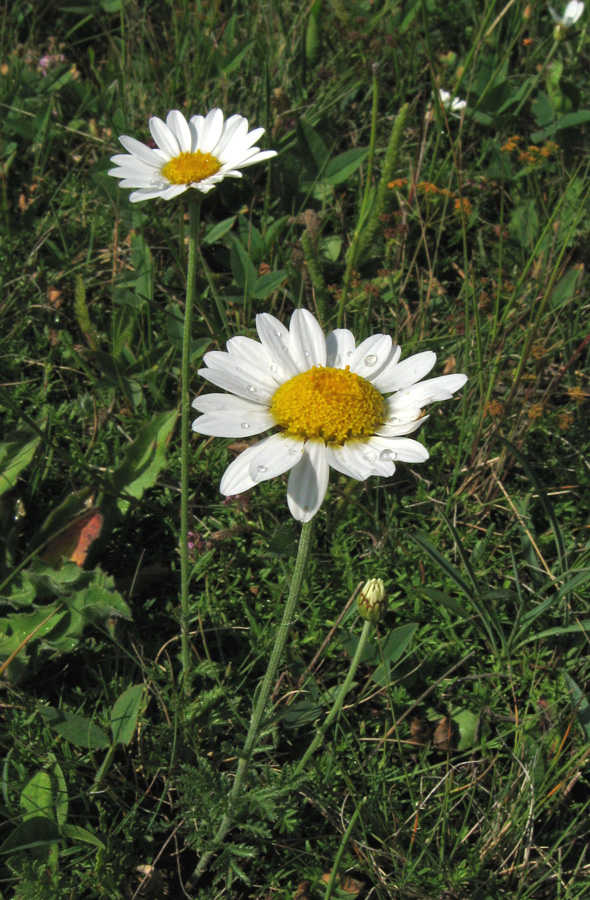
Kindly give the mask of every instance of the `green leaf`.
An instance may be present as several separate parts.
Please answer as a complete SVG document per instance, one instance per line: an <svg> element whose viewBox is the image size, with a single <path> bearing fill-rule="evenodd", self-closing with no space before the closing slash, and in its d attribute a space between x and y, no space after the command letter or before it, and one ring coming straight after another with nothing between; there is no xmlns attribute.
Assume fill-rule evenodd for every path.
<svg viewBox="0 0 590 900"><path fill-rule="evenodd" d="M582 273L577 268L572 268L559 280L553 289L549 298L549 302L555 311L570 301L574 296L582 276Z"/></svg>
<svg viewBox="0 0 590 900"><path fill-rule="evenodd" d="M455 713L453 710L452 719L453 723L458 726L460 739L457 748L459 751L470 749L474 747L478 733L478 728L480 721L480 717L474 713L468 710L463 710Z"/></svg>
<svg viewBox="0 0 590 900"><path fill-rule="evenodd" d="M231 257L231 266L234 279L239 288L245 293L249 293L258 279L258 274L245 247L237 237L233 234L232 238Z"/></svg>
<svg viewBox="0 0 590 900"><path fill-rule="evenodd" d="M130 743L134 734L141 705L144 687L141 683L131 687L123 692L114 704L111 714L111 727L113 738L113 744L122 743L126 745Z"/></svg>
<svg viewBox="0 0 590 900"><path fill-rule="evenodd" d="M23 822L40 814L46 815L53 819L54 798L51 777L47 771L39 770L32 777L22 790L20 798L20 805L23 811Z"/></svg>
<svg viewBox="0 0 590 900"><path fill-rule="evenodd" d="M106 850L106 846L100 838L85 828L70 824L62 825L61 832L62 836L67 839L76 842L88 843L102 850Z"/></svg>
<svg viewBox="0 0 590 900"><path fill-rule="evenodd" d="M251 296L257 299L267 299L273 293L281 287L285 281L286 277L286 270L280 269L264 275L257 279L252 288L251 292Z"/></svg>
<svg viewBox="0 0 590 900"><path fill-rule="evenodd" d="M564 672L564 678L571 696L572 703L575 708L578 723L582 731L586 741L590 742L590 703L587 697L569 674L570 673Z"/></svg>
<svg viewBox="0 0 590 900"><path fill-rule="evenodd" d="M300 120L297 125L299 152L302 160L312 174L320 174L328 160L329 152L327 147L322 138L314 128L303 120Z"/></svg>
<svg viewBox="0 0 590 900"><path fill-rule="evenodd" d="M357 170L368 155L369 148L355 148L347 151L335 157L327 166L322 177L325 182L332 185L336 185L345 181Z"/></svg>
<svg viewBox="0 0 590 900"><path fill-rule="evenodd" d="M60 836L58 825L53 819L41 815L26 820L13 831L0 846L0 854L8 854L56 843Z"/></svg>
<svg viewBox="0 0 590 900"><path fill-rule="evenodd" d="M207 229L205 234L202 239L202 243L206 245L211 245L217 241L231 230L237 217L235 215L226 219Z"/></svg>
<svg viewBox="0 0 590 900"><path fill-rule="evenodd" d="M27 435L18 440L0 443L0 497L14 487L20 474L30 464L40 440L39 436L26 440L31 435Z"/></svg>
<svg viewBox="0 0 590 900"><path fill-rule="evenodd" d="M381 685L387 684L390 678L390 673L392 665L400 659L406 651L409 646L418 627L417 623L409 623L393 630L382 643L381 650L383 661L377 668L373 674L372 680Z"/></svg>
<svg viewBox="0 0 590 900"><path fill-rule="evenodd" d="M38 711L52 729L75 745L88 749L109 749L111 743L104 731L92 722L79 715L59 710L44 704L38 704Z"/></svg>
<svg viewBox="0 0 590 900"><path fill-rule="evenodd" d="M532 141L537 143L545 140L556 132L568 128L583 124L590 121L590 110L578 110L580 111L567 113L542 131L534 132L530 136Z"/></svg>
<svg viewBox="0 0 590 900"><path fill-rule="evenodd" d="M141 498L145 490L153 486L166 464L165 448L177 418L178 410L170 410L158 414L149 422L141 428L137 436L125 453L123 462L112 474L114 490L119 494L124 493L137 499ZM128 500L120 497L117 504L122 514L126 513L130 505Z"/></svg>
<svg viewBox="0 0 590 900"><path fill-rule="evenodd" d="M241 64L248 53L256 44L256 40L251 40L246 43L238 46L226 55L221 63L220 68L226 75L231 73L238 69Z"/></svg>

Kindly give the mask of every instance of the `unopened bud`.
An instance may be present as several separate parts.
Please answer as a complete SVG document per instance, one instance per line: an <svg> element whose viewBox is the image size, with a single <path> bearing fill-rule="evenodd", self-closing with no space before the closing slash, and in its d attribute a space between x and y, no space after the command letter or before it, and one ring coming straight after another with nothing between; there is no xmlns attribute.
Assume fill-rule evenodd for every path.
<svg viewBox="0 0 590 900"><path fill-rule="evenodd" d="M528 4L527 4L524 10L522 15L524 20L527 21L531 18L532 12L532 8L530 3Z"/></svg>
<svg viewBox="0 0 590 900"><path fill-rule="evenodd" d="M387 609L387 598L384 583L381 578L374 578L367 581L358 596L357 601L357 607L359 615L364 619L376 623L382 619Z"/></svg>

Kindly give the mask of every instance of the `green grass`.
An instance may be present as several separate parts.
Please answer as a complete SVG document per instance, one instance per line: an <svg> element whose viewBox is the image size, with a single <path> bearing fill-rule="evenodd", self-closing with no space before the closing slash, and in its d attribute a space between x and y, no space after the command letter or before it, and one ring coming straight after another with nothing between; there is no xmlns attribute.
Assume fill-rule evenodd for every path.
<svg viewBox="0 0 590 900"><path fill-rule="evenodd" d="M245 898L377 897L381 900L580 900L588 895L589 747L589 368L587 247L590 236L588 11L558 44L544 5L456 2L261 4L99 0L60 5L49 0L8 6L0 27L0 402L4 412L0 451L0 656L3 661L32 633L4 672L0 895L6 898L178 897L219 826L286 595L299 531L288 512L282 478L231 501L219 495L219 479L238 449L233 442L192 437L191 480L191 670L188 698L181 689L179 625L179 388L186 271L187 208L183 202L133 204L107 173L121 133L148 140L148 118L178 107L190 116L216 106L267 128L262 143L279 157L219 186L204 199L192 357L192 394L205 385L197 373L203 354L254 328L254 314L269 311L285 321L299 305L317 314L326 330L336 327L340 302L356 339L384 330L409 354L432 348L439 355L434 375L455 371L470 375L459 399L434 408L422 432L431 460L361 484L334 476L320 512L309 578L231 836L191 896ZM362 627L350 598L371 576L385 579L390 603L337 722L302 777L295 770L346 676ZM82 568L70 561L71 519L94 522L93 511L104 519ZM434 99L438 86L469 102L463 117L448 116ZM372 149L371 115L376 89L377 115ZM406 104L396 146L390 137Z"/></svg>

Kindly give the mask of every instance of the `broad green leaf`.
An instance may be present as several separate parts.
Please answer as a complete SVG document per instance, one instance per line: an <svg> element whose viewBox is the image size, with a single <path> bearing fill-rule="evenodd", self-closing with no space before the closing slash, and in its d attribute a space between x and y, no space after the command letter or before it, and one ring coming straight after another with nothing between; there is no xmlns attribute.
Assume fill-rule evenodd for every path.
<svg viewBox="0 0 590 900"><path fill-rule="evenodd" d="M232 236L231 257L231 266L234 279L239 288L248 293L251 291L258 278L257 272L246 249L240 240L234 235Z"/></svg>
<svg viewBox="0 0 590 900"><path fill-rule="evenodd" d="M25 821L41 814L53 818L54 808L54 798L51 778L48 772L43 770L39 770L32 777L23 789L20 798L20 804L23 811L23 820Z"/></svg>
<svg viewBox="0 0 590 900"><path fill-rule="evenodd" d="M325 182L331 185L336 185L345 181L357 170L368 155L369 148L356 148L347 151L335 157L326 167L322 177Z"/></svg>
<svg viewBox="0 0 590 900"><path fill-rule="evenodd" d="M272 293L280 288L284 284L286 277L286 270L280 269L264 275L257 279L252 288L251 292L251 296L257 299L267 299Z"/></svg>
<svg viewBox="0 0 590 900"><path fill-rule="evenodd" d="M207 229L205 234L202 239L202 244L209 245L214 243L230 231L237 217L235 215L226 219Z"/></svg>
<svg viewBox="0 0 590 900"><path fill-rule="evenodd" d="M297 125L298 142L300 155L302 159L307 165L308 170L313 174L320 174L328 160L329 152L324 140L316 130L304 120L300 120Z"/></svg>
<svg viewBox="0 0 590 900"><path fill-rule="evenodd" d="M372 679L378 684L385 685L389 681L391 666L401 658L409 646L418 627L417 623L410 623L399 627L390 632L386 638L382 643L381 650L384 662L379 665L373 674Z"/></svg>
<svg viewBox="0 0 590 900"><path fill-rule="evenodd" d="M252 40L242 45L237 47L225 56L224 55L223 60L220 65L221 70L227 75L239 68L247 54L256 44L256 40Z"/></svg>
<svg viewBox="0 0 590 900"><path fill-rule="evenodd" d="M145 490L153 486L166 464L165 448L177 418L177 409L156 414L152 420L142 427L134 441L125 452L123 463L113 473L113 486L118 494L123 493L137 499L141 498ZM130 505L128 500L120 497L117 502L120 512L126 513Z"/></svg>
<svg viewBox="0 0 590 900"><path fill-rule="evenodd" d="M100 849L105 850L106 848L104 842L97 836L85 828L70 824L66 824L61 827L61 833L63 837L74 842L88 843Z"/></svg>
<svg viewBox="0 0 590 900"><path fill-rule="evenodd" d="M20 474L30 464L41 438L37 436L31 439L16 440L0 444L0 497L14 487Z"/></svg>
<svg viewBox="0 0 590 900"><path fill-rule="evenodd" d="M6 855L28 849L54 844L60 837L58 824L52 819L42 814L26 820L13 831L0 846L0 854Z"/></svg>
<svg viewBox="0 0 590 900"><path fill-rule="evenodd" d="M111 713L111 727L113 738L113 744L122 743L126 745L130 743L134 734L141 705L144 687L141 683L131 687L122 693L115 703Z"/></svg>
<svg viewBox="0 0 590 900"><path fill-rule="evenodd" d="M59 710L47 705L39 704L38 711L52 729L75 745L87 749L108 749L111 744L105 732L91 721L79 715Z"/></svg>
<svg viewBox="0 0 590 900"><path fill-rule="evenodd" d="M581 280L582 274L578 269L572 268L559 280L553 289L549 298L549 302L554 310L558 309L574 297L578 284Z"/></svg>

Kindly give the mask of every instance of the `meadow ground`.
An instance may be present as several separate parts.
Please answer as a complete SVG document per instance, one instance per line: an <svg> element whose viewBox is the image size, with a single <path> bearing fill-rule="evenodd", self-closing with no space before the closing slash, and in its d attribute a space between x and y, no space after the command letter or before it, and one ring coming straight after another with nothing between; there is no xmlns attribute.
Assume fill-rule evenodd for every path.
<svg viewBox="0 0 590 900"><path fill-rule="evenodd" d="M392 898L404 900L577 900L590 890L589 518L590 492L588 277L585 266L590 238L588 10L575 3L551 12L542 1L314 0L310 3L164 0L27 0L3 5L0 29L0 407L0 547L3 750L0 896L6 900L120 898ZM293 578L301 525L290 515L284 474L228 499L218 490L223 472L253 441L191 435L188 461L180 427L184 375L191 399L210 390L199 373L204 355L238 334L256 338L255 314L270 313L286 324L297 307L312 311L326 333L342 323L360 340L385 332L409 354L436 351L435 377L465 372L470 379L450 400L428 406L429 420L413 435L431 454L422 464L400 462L394 475L355 480L332 470L327 496L319 509L299 607L265 694L261 685ZM134 203L109 173L122 134L148 144L150 116L205 114L215 106L266 130L256 143L278 153L203 194L199 220L189 220L189 195ZM362 583L383 578L390 604L384 618L364 626L355 602ZM197 286L189 335L185 333L187 284ZM263 717L253 729L249 717L258 697ZM244 781L228 801L240 765Z"/></svg>

